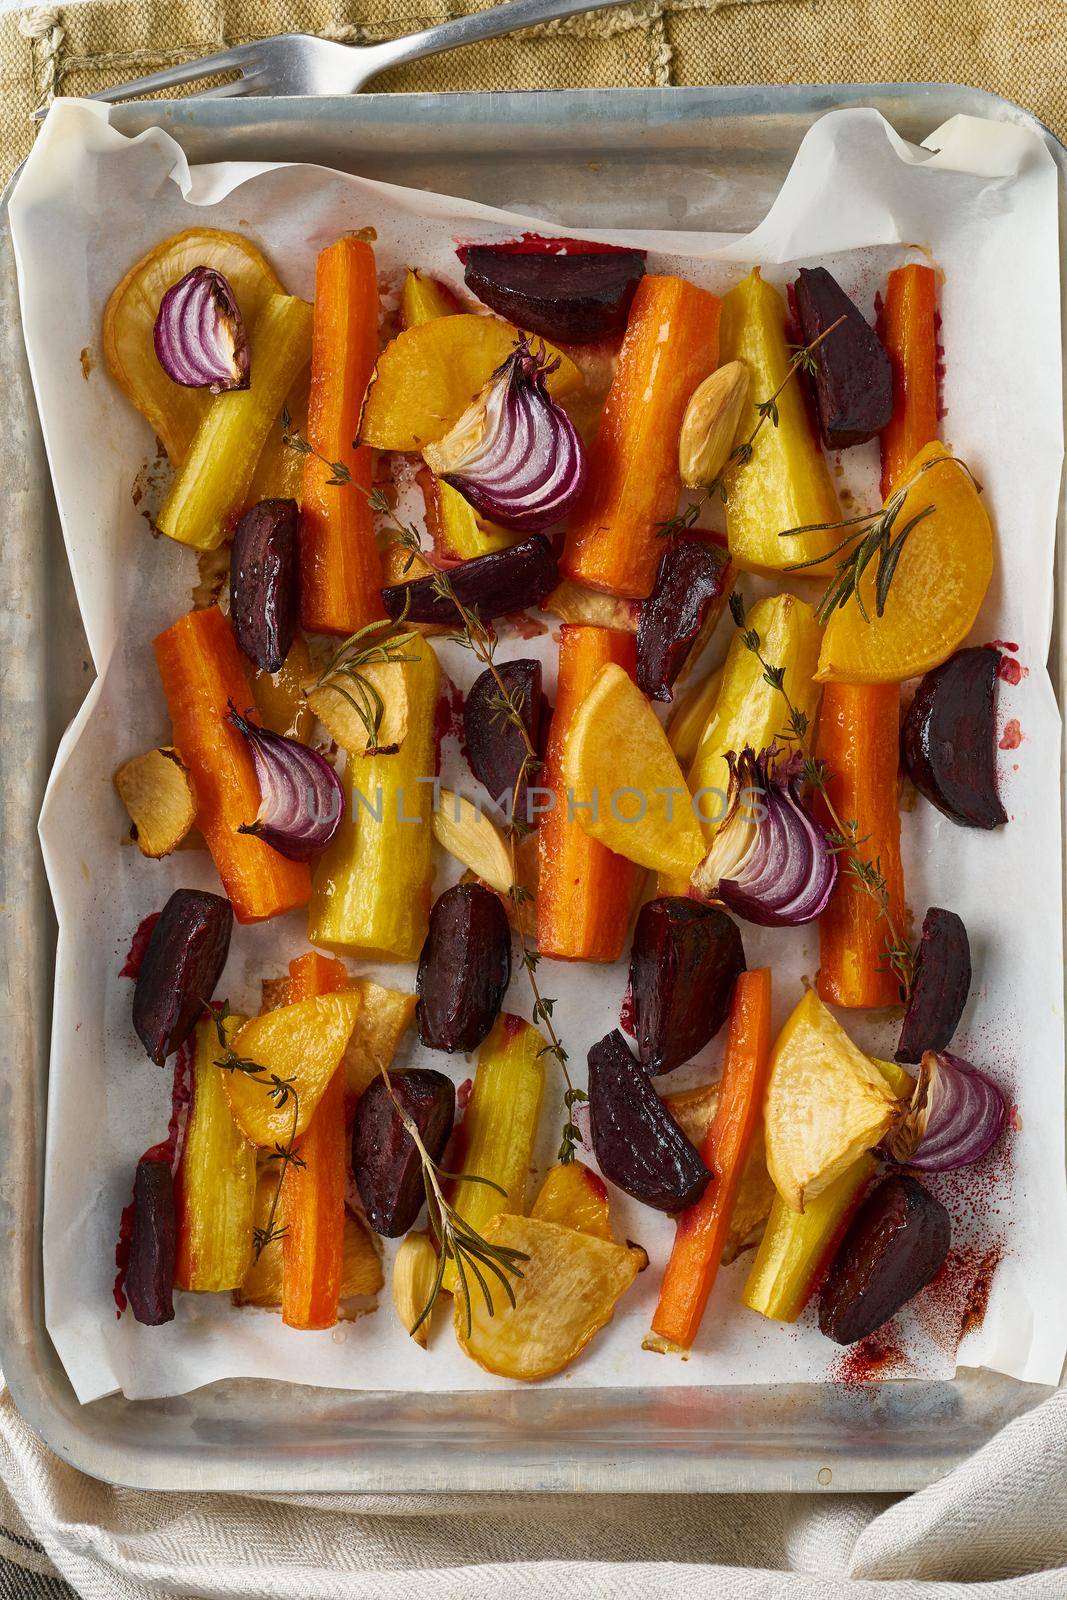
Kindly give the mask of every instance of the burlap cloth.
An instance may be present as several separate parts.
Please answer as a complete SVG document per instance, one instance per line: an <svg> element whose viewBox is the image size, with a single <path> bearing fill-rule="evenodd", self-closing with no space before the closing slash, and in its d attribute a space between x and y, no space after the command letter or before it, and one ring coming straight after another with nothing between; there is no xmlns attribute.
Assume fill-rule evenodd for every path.
<svg viewBox="0 0 1067 1600"><path fill-rule="evenodd" d="M271 1502L233 1497L143 1495L95 1484L61 1462L35 1440L5 1394L0 1405L0 1600L84 1596L146 1600L173 1595L414 1600L466 1600L470 1597L663 1600L683 1594L695 1600L965 1600L1063 1600L1067 1595L1067 1395L1026 1417L940 1484L905 1502L882 1496L601 1499L557 1498L302 1497ZM534 30L395 70L374 87L400 91L759 82L933 80L966 82L1009 96L1067 134L1067 0L650 0L629 8ZM0 16L0 169L6 179L32 140L29 112L56 92L80 94L246 39L294 29L359 43L409 32L475 7L466 0L185 0L92 0Z"/></svg>
<svg viewBox="0 0 1067 1600"><path fill-rule="evenodd" d="M1067 127L1067 0L740 0L639 0L631 7L538 28L396 69L375 82L376 90L437 91L595 86L652 86L774 82L925 80L963 82L1001 93L1025 105L1064 137ZM481 8L471 0L90 0L83 4L38 7L0 17L0 85L4 114L0 128L0 174L5 178L26 152L32 135L28 112L55 93L82 94L241 41L295 29L349 42L378 41Z"/></svg>

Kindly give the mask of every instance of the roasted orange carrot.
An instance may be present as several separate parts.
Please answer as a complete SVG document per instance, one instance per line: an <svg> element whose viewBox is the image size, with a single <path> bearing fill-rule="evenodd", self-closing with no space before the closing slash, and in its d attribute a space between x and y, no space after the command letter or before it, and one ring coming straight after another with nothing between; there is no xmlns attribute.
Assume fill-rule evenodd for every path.
<svg viewBox="0 0 1067 1600"><path fill-rule="evenodd" d="M859 856L877 867L887 891L888 919L875 897L868 893L842 855L839 881L820 921L820 966L816 990L824 1001L850 1008L881 1007L900 1001L899 981L889 965L889 950L905 931L905 909L898 805L899 685L827 684L824 688L816 739L816 757L826 764L828 798L843 824L855 823ZM827 810L822 821L836 828Z"/></svg>
<svg viewBox="0 0 1067 1600"><path fill-rule="evenodd" d="M881 336L893 367L893 416L881 437L882 476L881 489L883 500L900 484L905 469L923 446L939 438L936 280L933 268L912 264L890 272L880 327Z"/></svg>
<svg viewBox="0 0 1067 1600"><path fill-rule="evenodd" d="M539 828L539 880L537 898L537 941L541 954L561 959L611 963L621 955L641 869L587 835L576 816L569 815L568 797L562 774L564 745L573 717L605 664L616 663L633 675L636 664L635 636L619 631L583 625L564 625L560 631L558 688L548 741L543 784L556 797L553 809L542 817Z"/></svg>
<svg viewBox="0 0 1067 1600"><path fill-rule="evenodd" d="M679 1216L673 1250L662 1280L659 1302L651 1324L654 1334L683 1350L692 1346L713 1286L730 1227L730 1220L754 1135L760 1123L770 1057L771 1035L771 972L768 967L744 971L737 980L732 1002L718 1106L702 1148L702 1159L715 1176L700 1200Z"/></svg>
<svg viewBox="0 0 1067 1600"><path fill-rule="evenodd" d="M368 494L371 488L372 451L353 444L366 391L376 363L379 306L375 258L371 246L355 237L344 237L319 254L316 277L308 438L314 452L305 461L301 523L301 621L307 630L346 635L385 616L380 597L382 578ZM329 483L333 462L342 463L352 480L341 485Z"/></svg>
<svg viewBox="0 0 1067 1600"><path fill-rule="evenodd" d="M154 650L172 722L174 743L192 777L197 801L197 824L210 851L239 923L260 921L308 903L312 891L308 866L285 858L256 837L238 832L240 825L254 821L261 797L249 746L228 717L231 702L243 715L255 704L244 664L230 625L216 606L185 615L154 640Z"/></svg>
<svg viewBox="0 0 1067 1600"><path fill-rule="evenodd" d="M627 597L647 597L651 592L663 546L657 530L675 514L679 496L678 439L684 410L695 388L717 366L720 299L678 277L650 276L643 278L634 297L618 363L595 440L589 453L587 486L572 519L560 568L562 576Z"/></svg>
<svg viewBox="0 0 1067 1600"><path fill-rule="evenodd" d="M288 1164L280 1204L287 1228L283 1236L283 1321L290 1326L307 1330L331 1327L337 1320L343 1264L347 1155L345 1127L344 1069L342 1065L333 1075L297 1148L303 1165ZM348 989L350 978L342 962L311 951L289 963L290 1000L299 1001Z"/></svg>

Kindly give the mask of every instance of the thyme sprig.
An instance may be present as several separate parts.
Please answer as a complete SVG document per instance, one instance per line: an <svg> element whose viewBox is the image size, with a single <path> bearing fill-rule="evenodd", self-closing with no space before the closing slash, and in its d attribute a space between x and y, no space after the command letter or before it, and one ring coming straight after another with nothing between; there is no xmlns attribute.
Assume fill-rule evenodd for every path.
<svg viewBox="0 0 1067 1600"><path fill-rule="evenodd" d="M751 460L756 439L767 422L777 429L780 422L778 399L798 370L813 373L817 370L814 353L818 346L847 319L844 314L807 345L795 346L784 376L771 396L756 402L756 421L747 438L734 446L719 474L705 486L700 498L659 528L658 536L662 538L674 537L692 528L696 523L705 504L717 497L726 505L729 493L727 479L738 466L746 465Z"/></svg>
<svg viewBox="0 0 1067 1600"><path fill-rule="evenodd" d="M310 692L327 687L340 695L355 711L367 732L367 752L372 753L378 750L385 703L377 687L363 669L372 664L409 662L417 659L405 649L410 643L410 634L388 632L404 622L403 614L396 623L387 618L367 624L343 641L315 681Z"/></svg>
<svg viewBox="0 0 1067 1600"><path fill-rule="evenodd" d="M897 978L905 1001L910 994L915 970L915 953L896 927L888 887L878 856L868 859L859 852L871 836L859 834L859 819L841 819L829 793L830 774L824 762L805 756L803 769L806 780L821 797L832 825L827 835L831 848L842 858L854 889L872 899L885 928L884 951L887 964ZM734 589L729 601L732 616L745 648L755 655L763 669L763 679L783 697L787 713L787 725L780 735L783 741L801 743L808 732L810 721L806 713L794 703L785 683L785 667L766 662L758 631L749 625L742 595Z"/></svg>
<svg viewBox="0 0 1067 1600"><path fill-rule="evenodd" d="M874 593L876 616L883 617L889 592L905 543L914 529L937 509L932 502L910 517L898 531L896 525L908 495L924 473L948 460L956 461L979 488L967 465L954 456L944 455L927 460L908 481L893 492L879 511L854 515L834 522L801 525L781 532L779 538L798 537L811 532L850 530L834 548L822 555L786 566L786 572L801 572L847 550L816 607L817 618L823 626L837 608L845 606L853 596L864 621L869 624L871 617L861 590L861 579L872 561L876 563Z"/></svg>
<svg viewBox="0 0 1067 1600"><path fill-rule="evenodd" d="M489 1317L495 1314L492 1287L485 1274L493 1275L503 1288L512 1307L516 1302L510 1278L521 1279L524 1275L519 1264L529 1259L525 1252L488 1242L453 1208L444 1195L442 1182L452 1180L481 1184L493 1189L506 1198L506 1191L492 1180L475 1174L445 1172L429 1155L417 1125L396 1096L387 1068L383 1065L380 1070L398 1116L419 1154L426 1200L428 1223L438 1246L438 1267L427 1301L409 1332L412 1336L431 1314L441 1289L448 1260L454 1261L459 1291L464 1304L467 1336L472 1330L472 1301L469 1275L473 1277L482 1294Z"/></svg>
<svg viewBox="0 0 1067 1600"><path fill-rule="evenodd" d="M284 1237L288 1224L277 1224L277 1214L286 1171L290 1166L299 1169L307 1165L296 1149L296 1137L299 1124L299 1096L292 1078L284 1079L255 1061L239 1056L232 1048L227 1037L225 1023L231 1014L227 1002L217 1009L205 1003L204 1010L214 1025L223 1055L214 1062L225 1071L239 1073L262 1084L276 1108L281 1109L292 1102L292 1121L290 1135L286 1142L276 1142L270 1159L279 1161L278 1175L265 1226L253 1228L253 1259L258 1261L263 1249L271 1243Z"/></svg>
<svg viewBox="0 0 1067 1600"><path fill-rule="evenodd" d="M330 470L331 475L327 480L327 486L338 487L348 485L354 481L350 470L346 464L340 461L331 461L314 447L307 438L293 428L291 415L287 407L283 407L280 416L282 431L282 446L299 454L315 458Z"/></svg>
<svg viewBox="0 0 1067 1600"><path fill-rule="evenodd" d="M573 1108L589 1097L571 1082L569 1057L553 1021L554 1000L542 993L536 973L540 956L528 943L520 908L533 897L519 879L517 848L527 830L524 821L518 816L517 800L524 784L542 765L521 715L521 700L510 693L495 659L497 640L493 629L460 600L446 571L434 569L432 575L434 592L453 606L457 614L455 640L469 650L493 676L496 693L492 709L516 727L523 741L524 754L513 790L511 812L506 825L512 880L509 897L515 910L514 921L519 941L521 961L533 995L532 1020L546 1031L549 1041L540 1053L553 1057L565 1081L564 1105L565 1115L558 1155L561 1165L574 1161L582 1135L573 1118ZM314 454L332 469L331 483L352 485L366 496L370 509L390 521L398 543L409 552L403 569L406 573L421 553L421 537L416 526L402 521L381 489L366 490L354 480L342 462L330 462L313 450L308 440L293 429L289 412L282 410L283 444L303 454Z"/></svg>

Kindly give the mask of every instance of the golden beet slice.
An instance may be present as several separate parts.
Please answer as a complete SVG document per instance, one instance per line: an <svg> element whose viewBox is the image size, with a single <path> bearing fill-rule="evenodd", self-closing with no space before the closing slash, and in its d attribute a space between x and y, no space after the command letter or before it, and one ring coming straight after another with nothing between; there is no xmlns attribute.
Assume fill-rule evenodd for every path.
<svg viewBox="0 0 1067 1600"><path fill-rule="evenodd" d="M414 453L443 438L512 351L520 332L504 320L471 314L440 317L406 329L387 346L380 357L366 401L360 427L360 442L382 449ZM581 388L583 380L577 367L561 352L546 344L547 355L561 364L547 379L548 391L558 400Z"/></svg>
<svg viewBox="0 0 1067 1600"><path fill-rule="evenodd" d="M304 1132L324 1090L341 1061L363 1003L362 994L354 989L278 1007L246 1023L231 1043L235 1056L262 1069L257 1076L241 1070L225 1071L225 1082L234 1118L247 1137L258 1146L270 1148ZM275 1078L287 1091L271 1093ZM294 1126L293 1093L297 1096L298 1108Z"/></svg>
<svg viewBox="0 0 1067 1600"><path fill-rule="evenodd" d="M993 532L984 504L971 476L942 443L932 442L916 455L901 481L909 486L890 535L897 539L913 523L899 554L881 616L877 615L875 590L878 561L869 563L858 587L869 621L865 619L854 597L833 612L823 636L817 678L823 682L877 683L898 682L924 673L947 659L965 640L977 617L993 572Z"/></svg>
<svg viewBox="0 0 1067 1600"><path fill-rule="evenodd" d="M607 1189L603 1179L580 1161L573 1160L568 1163L555 1165L548 1172L530 1211L530 1217L551 1222L609 1241L614 1240L610 1217Z"/></svg>
<svg viewBox="0 0 1067 1600"><path fill-rule="evenodd" d="M467 1332L464 1298L458 1294L454 1297L454 1325L459 1346L486 1371L508 1378L531 1382L551 1377L569 1365L602 1327L611 1320L617 1302L631 1285L646 1258L644 1252L541 1219L501 1213L490 1222L483 1233L488 1244L521 1252L527 1259L519 1263L523 1277L509 1279L516 1302L512 1306L503 1287L492 1278L493 1312L489 1311L476 1283L471 1290L471 1331Z"/></svg>

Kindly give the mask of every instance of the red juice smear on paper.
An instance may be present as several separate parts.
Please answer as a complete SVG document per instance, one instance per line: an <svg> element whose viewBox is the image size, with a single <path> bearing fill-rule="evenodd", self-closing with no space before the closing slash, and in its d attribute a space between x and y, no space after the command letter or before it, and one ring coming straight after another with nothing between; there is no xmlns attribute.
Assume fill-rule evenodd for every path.
<svg viewBox="0 0 1067 1600"><path fill-rule="evenodd" d="M997 748L1003 751L1018 749L1024 738L1019 719L1013 717L1006 724Z"/></svg>
<svg viewBox="0 0 1067 1600"><path fill-rule="evenodd" d="M636 1038L635 1008L632 990L629 985L620 1006L619 1023L621 1030L632 1038Z"/></svg>
<svg viewBox="0 0 1067 1600"><path fill-rule="evenodd" d="M1001 656L998 665L998 675L1001 680L1013 686L1018 684L1028 673L1028 669L1023 668L1017 660L1008 656Z"/></svg>
<svg viewBox="0 0 1067 1600"><path fill-rule="evenodd" d="M138 980L145 953L153 931L162 913L154 912L142 919L133 937L123 965L119 970L118 976Z"/></svg>
<svg viewBox="0 0 1067 1600"><path fill-rule="evenodd" d="M994 639L988 643L987 648L1009 651L1015 653L1019 652L1019 647L1018 643L999 639Z"/></svg>

